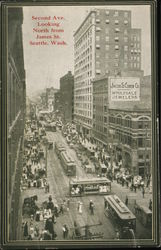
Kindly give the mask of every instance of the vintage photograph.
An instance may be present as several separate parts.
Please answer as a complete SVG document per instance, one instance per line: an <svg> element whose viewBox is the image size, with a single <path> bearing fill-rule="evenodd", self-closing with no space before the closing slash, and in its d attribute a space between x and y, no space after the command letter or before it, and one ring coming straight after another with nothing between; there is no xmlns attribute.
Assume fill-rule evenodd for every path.
<svg viewBox="0 0 161 250"><path fill-rule="evenodd" d="M128 241L137 246L141 240L152 242L154 238L154 210L155 196L154 187L155 183L154 174L157 168L153 154L153 123L154 115L153 102L155 98L153 90L156 86L152 62L152 10L150 4L134 5L130 4L110 5L102 5L40 5L8 6L6 11L7 41L7 190L7 238L9 242L39 242L40 246L42 241L57 242L69 241L116 242Z"/></svg>

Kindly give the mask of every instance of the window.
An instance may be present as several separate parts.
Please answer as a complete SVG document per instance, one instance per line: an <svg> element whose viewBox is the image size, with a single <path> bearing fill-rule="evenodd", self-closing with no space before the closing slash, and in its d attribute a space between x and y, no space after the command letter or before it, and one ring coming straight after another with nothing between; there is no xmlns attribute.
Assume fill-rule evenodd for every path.
<svg viewBox="0 0 161 250"><path fill-rule="evenodd" d="M107 112L107 106L104 106L104 112Z"/></svg>
<svg viewBox="0 0 161 250"><path fill-rule="evenodd" d="M128 37L124 37L124 42L128 42Z"/></svg>
<svg viewBox="0 0 161 250"><path fill-rule="evenodd" d="M100 67L100 62L98 61L96 61L96 67Z"/></svg>
<svg viewBox="0 0 161 250"><path fill-rule="evenodd" d="M107 133L107 129L108 128L104 127L104 133Z"/></svg>
<svg viewBox="0 0 161 250"><path fill-rule="evenodd" d="M127 62L124 62L124 65L126 69L127 67Z"/></svg>
<svg viewBox="0 0 161 250"><path fill-rule="evenodd" d="M107 123L107 117L104 117L104 123Z"/></svg>
<svg viewBox="0 0 161 250"><path fill-rule="evenodd" d="M109 28L106 28L105 31L106 34L109 34Z"/></svg>
<svg viewBox="0 0 161 250"><path fill-rule="evenodd" d="M119 41L119 37L115 37L115 41Z"/></svg>
<svg viewBox="0 0 161 250"><path fill-rule="evenodd" d="M128 12L124 12L124 17L127 18L128 16Z"/></svg>
<svg viewBox="0 0 161 250"><path fill-rule="evenodd" d="M100 19L96 19L96 23L100 23Z"/></svg>
<svg viewBox="0 0 161 250"><path fill-rule="evenodd" d="M98 49L100 49L100 45L97 44L96 47Z"/></svg>
<svg viewBox="0 0 161 250"><path fill-rule="evenodd" d="M119 58L119 54L117 52L115 55L116 60L117 59Z"/></svg>
<svg viewBox="0 0 161 250"><path fill-rule="evenodd" d="M128 46L126 44L124 47L124 51L128 51Z"/></svg>
<svg viewBox="0 0 161 250"><path fill-rule="evenodd" d="M96 31L101 31L101 28L100 27L96 27Z"/></svg>
<svg viewBox="0 0 161 250"><path fill-rule="evenodd" d="M139 159L143 159L143 155L139 155Z"/></svg>
<svg viewBox="0 0 161 250"><path fill-rule="evenodd" d="M106 42L109 42L109 36L106 36L105 38Z"/></svg>
<svg viewBox="0 0 161 250"><path fill-rule="evenodd" d="M118 25L119 23L119 21L117 20L115 20L115 24Z"/></svg>
<svg viewBox="0 0 161 250"><path fill-rule="evenodd" d="M100 36L96 36L96 41L100 41Z"/></svg>
<svg viewBox="0 0 161 250"><path fill-rule="evenodd" d="M134 63L134 68L136 68L136 63Z"/></svg>
<svg viewBox="0 0 161 250"><path fill-rule="evenodd" d="M137 57L137 61L139 62L140 61L140 57Z"/></svg>
<svg viewBox="0 0 161 250"><path fill-rule="evenodd" d="M106 21L106 24L109 24L109 19L106 19L105 23Z"/></svg>
<svg viewBox="0 0 161 250"><path fill-rule="evenodd" d="M105 49L109 51L109 45L105 45Z"/></svg>
<svg viewBox="0 0 161 250"><path fill-rule="evenodd" d="M115 10L114 15L116 18L119 14L119 12L117 11L116 12Z"/></svg>
<svg viewBox="0 0 161 250"><path fill-rule="evenodd" d="M143 147L143 138L138 138L138 147Z"/></svg>
<svg viewBox="0 0 161 250"><path fill-rule="evenodd" d="M100 68L99 70L98 68L96 71L96 74L100 74L101 72Z"/></svg>
<svg viewBox="0 0 161 250"><path fill-rule="evenodd" d="M128 55L126 53L124 56L125 61L126 60L128 59Z"/></svg>
<svg viewBox="0 0 161 250"><path fill-rule="evenodd" d="M138 129L143 129L143 123L144 122L140 121L138 123Z"/></svg>
<svg viewBox="0 0 161 250"><path fill-rule="evenodd" d="M97 15L97 17L100 13L100 12L98 9L96 13Z"/></svg>
<svg viewBox="0 0 161 250"><path fill-rule="evenodd" d="M119 48L119 46L117 45L115 45L115 50L118 50Z"/></svg>
<svg viewBox="0 0 161 250"><path fill-rule="evenodd" d="M115 67L118 67L119 66L118 62L115 62Z"/></svg>
<svg viewBox="0 0 161 250"><path fill-rule="evenodd" d="M117 33L121 31L120 30L119 28L115 28L115 32Z"/></svg>
<svg viewBox="0 0 161 250"><path fill-rule="evenodd" d="M109 15L109 10L107 10L105 11L106 15Z"/></svg>
<svg viewBox="0 0 161 250"><path fill-rule="evenodd" d="M128 21L126 20L124 20L124 24L127 25L128 23Z"/></svg>

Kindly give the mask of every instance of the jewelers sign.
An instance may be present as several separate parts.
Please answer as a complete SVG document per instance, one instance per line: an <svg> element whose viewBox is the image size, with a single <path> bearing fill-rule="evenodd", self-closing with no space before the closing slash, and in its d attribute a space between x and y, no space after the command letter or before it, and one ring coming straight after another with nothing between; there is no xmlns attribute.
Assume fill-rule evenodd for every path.
<svg viewBox="0 0 161 250"><path fill-rule="evenodd" d="M139 101L140 99L140 78L130 77L110 77L109 80L109 84L111 101Z"/></svg>

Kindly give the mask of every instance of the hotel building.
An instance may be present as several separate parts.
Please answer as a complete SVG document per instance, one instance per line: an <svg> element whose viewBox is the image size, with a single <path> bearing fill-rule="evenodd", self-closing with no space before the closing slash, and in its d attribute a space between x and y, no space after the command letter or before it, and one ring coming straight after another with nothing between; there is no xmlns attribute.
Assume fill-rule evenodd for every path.
<svg viewBox="0 0 161 250"><path fill-rule="evenodd" d="M74 35L74 120L81 132L90 136L92 136L93 116L93 89L92 80L102 75L108 74L116 76L121 74L121 71L140 71L141 67L141 29L132 29L131 24L131 11L96 9L90 12L77 30Z"/></svg>

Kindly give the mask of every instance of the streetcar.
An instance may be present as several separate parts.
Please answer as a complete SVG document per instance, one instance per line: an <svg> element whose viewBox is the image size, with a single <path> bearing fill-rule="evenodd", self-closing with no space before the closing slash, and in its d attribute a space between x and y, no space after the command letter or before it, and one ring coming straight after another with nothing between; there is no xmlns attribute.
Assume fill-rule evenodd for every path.
<svg viewBox="0 0 161 250"><path fill-rule="evenodd" d="M136 218L135 216L124 203L120 200L118 196L114 195L107 195L109 196L104 196L104 201L105 215L111 218L117 229L119 230L121 238L131 238L129 239L135 238L136 226Z"/></svg>
<svg viewBox="0 0 161 250"><path fill-rule="evenodd" d="M59 159L60 155L60 154L62 151L66 151L65 147L62 143L58 142L55 142L55 151Z"/></svg>
<svg viewBox="0 0 161 250"><path fill-rule="evenodd" d="M100 178L95 178L95 177L93 178L73 179L70 182L69 186L69 190L70 196L80 196L89 195L93 195L100 194L98 195L105 194L110 194L111 192L111 181L104 177Z"/></svg>
<svg viewBox="0 0 161 250"><path fill-rule="evenodd" d="M152 225L152 211L147 207L143 205L136 203L135 206L135 214L136 216L145 227L151 227Z"/></svg>
<svg viewBox="0 0 161 250"><path fill-rule="evenodd" d="M62 151L60 154L60 158L61 164L63 167L67 176L75 176L76 174L76 165L74 161L71 157L67 151Z"/></svg>

